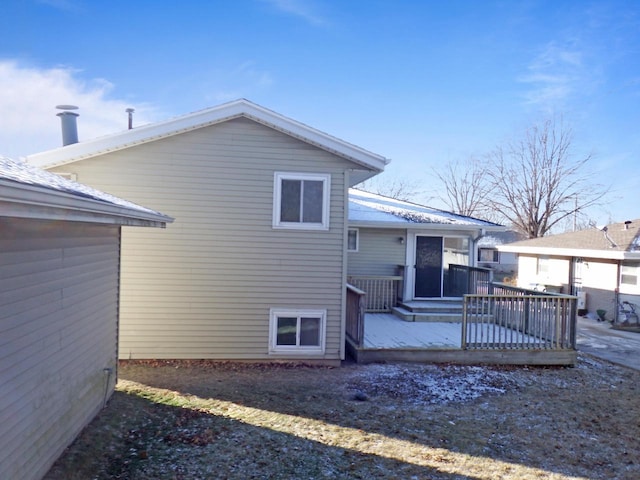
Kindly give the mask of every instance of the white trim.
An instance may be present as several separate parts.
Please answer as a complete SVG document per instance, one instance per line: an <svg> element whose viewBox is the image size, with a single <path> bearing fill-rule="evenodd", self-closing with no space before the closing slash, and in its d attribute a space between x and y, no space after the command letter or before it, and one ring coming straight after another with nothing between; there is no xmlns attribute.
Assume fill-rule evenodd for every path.
<svg viewBox="0 0 640 480"><path fill-rule="evenodd" d="M274 172L274 189L272 225L274 229L320 230L329 230L330 216L330 197L331 187L330 182L331 178L331 174L315 174L288 172ZM323 183L322 217L322 222L284 222L280 220L281 204L281 186L283 180L320 181Z"/></svg>
<svg viewBox="0 0 640 480"><path fill-rule="evenodd" d="M575 257L599 259L624 260L640 260L640 251L628 252L629 251L613 250L609 251L605 250L570 248L538 247L531 247L515 246L507 244L495 246L498 251L526 255L545 255L557 257Z"/></svg>
<svg viewBox="0 0 640 480"><path fill-rule="evenodd" d="M348 227L347 232L347 251L353 253L357 253L359 250L359 237L360 237L358 228ZM356 236L356 240L355 249L349 249L349 232L354 231Z"/></svg>
<svg viewBox="0 0 640 480"><path fill-rule="evenodd" d="M269 354L275 354L298 355L321 355L325 353L326 333L326 319L327 311L322 309L301 309L279 308L271 308L269 320ZM300 319L303 317L314 318L319 318L319 346L302 346L298 345L292 346L282 346L277 345L277 329L278 325L277 320L281 317L293 317L297 318L296 342L299 343L300 330L299 332Z"/></svg>

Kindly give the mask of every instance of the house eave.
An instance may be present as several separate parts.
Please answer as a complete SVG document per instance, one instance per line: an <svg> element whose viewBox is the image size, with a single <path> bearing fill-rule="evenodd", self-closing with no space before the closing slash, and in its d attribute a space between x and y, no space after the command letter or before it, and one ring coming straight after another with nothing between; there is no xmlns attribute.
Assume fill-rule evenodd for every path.
<svg viewBox="0 0 640 480"><path fill-rule="evenodd" d="M120 150L217 124L236 118L245 117L346 159L366 169L376 173L382 172L390 160L332 136L248 101L241 99L218 106L161 122L141 126L133 129L27 156L27 162L43 168L50 168L64 165L96 156Z"/></svg>
<svg viewBox="0 0 640 480"><path fill-rule="evenodd" d="M501 252L514 253L526 255L543 255L567 257L576 257L600 259L623 260L640 260L640 252L633 252L617 250L579 249L581 248L561 248L539 247L527 247L519 246L501 245L496 248Z"/></svg>
<svg viewBox="0 0 640 480"><path fill-rule="evenodd" d="M45 220L59 220L129 226L142 226L163 228L174 220L171 217L114 205L89 198L85 198L34 185L29 185L11 181L0 180L0 217L23 218Z"/></svg>
<svg viewBox="0 0 640 480"><path fill-rule="evenodd" d="M414 231L475 231L483 230L487 231L498 232L505 231L507 227L491 225L492 226L476 225L446 224L432 223L393 222L366 221L348 221L349 227L358 228L402 229Z"/></svg>

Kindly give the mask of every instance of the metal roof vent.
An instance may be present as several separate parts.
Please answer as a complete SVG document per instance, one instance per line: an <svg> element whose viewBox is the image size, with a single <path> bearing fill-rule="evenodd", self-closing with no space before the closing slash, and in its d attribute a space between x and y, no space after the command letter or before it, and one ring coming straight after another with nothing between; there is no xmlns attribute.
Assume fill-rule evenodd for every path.
<svg viewBox="0 0 640 480"><path fill-rule="evenodd" d="M63 146L78 143L77 117L80 115L71 110L78 110L78 107L73 105L57 105L55 109L64 110L56 115L61 119Z"/></svg>
<svg viewBox="0 0 640 480"><path fill-rule="evenodd" d="M633 222L629 220L628 220L624 222L624 230L628 230L630 225Z"/></svg>
<svg viewBox="0 0 640 480"><path fill-rule="evenodd" d="M135 109L133 108L128 108L125 110L128 115L128 128L129 130L133 128L133 114L135 111Z"/></svg>

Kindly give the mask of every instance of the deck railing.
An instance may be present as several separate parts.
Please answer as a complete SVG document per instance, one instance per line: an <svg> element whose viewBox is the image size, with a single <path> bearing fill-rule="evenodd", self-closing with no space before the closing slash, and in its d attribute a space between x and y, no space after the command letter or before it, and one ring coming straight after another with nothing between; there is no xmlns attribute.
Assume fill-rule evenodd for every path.
<svg viewBox="0 0 640 480"><path fill-rule="evenodd" d="M461 297L466 294L489 294L489 286L492 280L492 270L484 268L453 264L449 264L444 294L448 297Z"/></svg>
<svg viewBox="0 0 640 480"><path fill-rule="evenodd" d="M518 294L464 295L462 334L462 349L570 350L575 349L576 323L576 297L564 295L533 295L526 292L517 292Z"/></svg>
<svg viewBox="0 0 640 480"><path fill-rule="evenodd" d="M366 297L366 293L352 285L348 284L346 286L347 297L346 316L346 334L357 347L363 346L364 336L365 301Z"/></svg>
<svg viewBox="0 0 640 480"><path fill-rule="evenodd" d="M349 275L347 279L348 283L360 290L366 292L366 311L370 313L375 313L390 312L392 308L396 305L401 294L403 276L397 276Z"/></svg>

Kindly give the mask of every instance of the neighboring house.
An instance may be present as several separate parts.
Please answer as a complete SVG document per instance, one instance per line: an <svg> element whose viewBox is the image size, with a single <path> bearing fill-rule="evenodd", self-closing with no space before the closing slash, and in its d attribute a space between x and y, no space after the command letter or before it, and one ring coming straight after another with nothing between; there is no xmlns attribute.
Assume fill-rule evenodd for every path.
<svg viewBox="0 0 640 480"><path fill-rule="evenodd" d="M608 319L613 319L617 311L617 303L625 300L640 306L640 219L595 228L528 240L497 246L500 252L509 252L518 254L518 286L526 288L543 288L579 296L578 308L595 313L599 309L608 311Z"/></svg>
<svg viewBox="0 0 640 480"><path fill-rule="evenodd" d="M403 284L401 295L404 301L448 297L447 278L450 264L477 266L476 254L478 243L485 235L493 235L506 230L503 226L475 218L460 215L351 188L349 195L349 221L348 270L349 276L401 276Z"/></svg>
<svg viewBox="0 0 640 480"><path fill-rule="evenodd" d="M164 227L171 219L156 212L64 179L21 162L0 157L0 354L0 479L41 479L57 458L102 407L113 391L116 379L120 251L120 238L122 225Z"/></svg>
<svg viewBox="0 0 640 480"><path fill-rule="evenodd" d="M478 241L477 248L477 258L478 266L491 269L494 273L494 280L501 282L508 279L512 279L517 277L518 259L516 254L511 252L500 252L497 246L524 240L525 236L513 230L507 230L503 232L493 232L483 237Z"/></svg>
<svg viewBox="0 0 640 480"><path fill-rule="evenodd" d="M79 181L169 213L179 219L160 235L152 231L125 231L122 240L122 294L120 308L120 358L193 358L263 360L299 360L337 363L344 358L347 260L347 189L382 171L389 160L242 99L170 120L30 156L27 161L61 174L74 175Z"/></svg>

